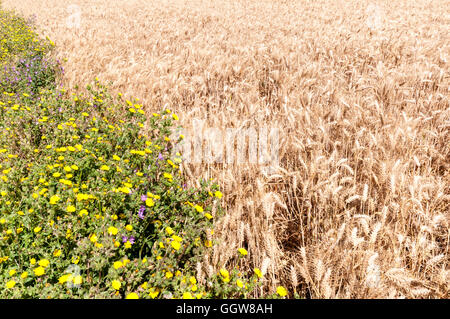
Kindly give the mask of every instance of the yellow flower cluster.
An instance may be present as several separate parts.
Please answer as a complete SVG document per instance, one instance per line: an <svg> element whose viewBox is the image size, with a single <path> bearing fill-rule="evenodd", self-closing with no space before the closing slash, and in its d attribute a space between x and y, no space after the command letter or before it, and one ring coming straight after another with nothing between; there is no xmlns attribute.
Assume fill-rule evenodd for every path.
<svg viewBox="0 0 450 319"><path fill-rule="evenodd" d="M35 52L46 52L52 44L49 40L45 41L40 40L38 35L28 26L24 20L16 18L12 13L0 10L0 32L1 36L0 47L0 60L2 65L8 62L8 57L16 55L20 55L30 51Z"/></svg>

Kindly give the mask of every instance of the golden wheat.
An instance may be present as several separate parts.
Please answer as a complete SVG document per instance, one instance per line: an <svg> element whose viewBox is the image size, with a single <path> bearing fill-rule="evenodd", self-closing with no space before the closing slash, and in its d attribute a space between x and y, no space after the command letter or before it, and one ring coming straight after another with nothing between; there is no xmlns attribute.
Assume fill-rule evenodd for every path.
<svg viewBox="0 0 450 319"><path fill-rule="evenodd" d="M239 266L248 269L262 266L266 279L264 289L273 291L280 282L303 296L314 298L448 298L450 290L449 252L450 192L449 42L448 35L449 15L443 13L450 5L448 0L353 1L193 0L114 0L74 0L70 3L58 0L3 0L3 5L29 16L35 15L38 27L56 43L59 59L66 58L64 84L68 87L83 85L97 76L103 81L112 81L111 90L140 98L149 113L167 104L179 114L182 126L192 129L194 119L204 120L204 127L228 128L279 127L279 170L269 174L256 165L247 164L233 165L216 164L186 165L184 171L192 184L200 178L215 178L222 185L227 214L217 225L215 232L219 244L198 268L199 276L211 275L219 267L236 263L236 248L248 246L249 258Z"/></svg>

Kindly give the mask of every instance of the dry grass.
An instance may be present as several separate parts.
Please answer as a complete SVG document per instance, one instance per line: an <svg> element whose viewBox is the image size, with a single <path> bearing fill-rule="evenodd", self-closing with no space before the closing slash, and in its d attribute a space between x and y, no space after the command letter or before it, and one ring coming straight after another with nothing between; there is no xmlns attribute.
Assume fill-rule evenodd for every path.
<svg viewBox="0 0 450 319"><path fill-rule="evenodd" d="M241 267L262 267L266 272L266 288L271 290L280 283L304 296L315 298L362 298L399 297L448 298L450 286L449 247L450 201L449 27L449 0L433 1L335 1L213 0L203 1L73 0L81 9L81 28L68 28L66 22L70 15L67 2L58 0L3 0L3 5L28 15L35 14L42 32L56 42L60 57L67 57L65 85L84 84L97 76L102 80L113 80L113 90L140 97L150 112L167 103L178 114L185 128L192 126L192 119L204 119L211 128L277 126L281 128L280 171L268 176L255 165L190 165L185 168L192 181L202 176L216 178L223 187L227 212L216 231L220 244L198 269L208 275L216 266L235 264L236 248L247 246L251 257ZM380 23L370 29L366 22ZM379 19L373 19L373 12L379 12Z"/></svg>

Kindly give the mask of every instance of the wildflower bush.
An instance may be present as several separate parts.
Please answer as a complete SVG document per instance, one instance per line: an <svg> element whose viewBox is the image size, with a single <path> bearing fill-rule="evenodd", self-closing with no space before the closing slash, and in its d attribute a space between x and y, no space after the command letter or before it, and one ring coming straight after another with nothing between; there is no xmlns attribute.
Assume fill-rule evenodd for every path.
<svg viewBox="0 0 450 319"><path fill-rule="evenodd" d="M62 72L62 68L57 62L45 55L54 47L54 43L48 39L44 40L39 38L31 26L23 19L11 13L2 10L0 13L0 35L1 39L0 48L0 70L1 74L0 91L5 91L15 93L27 93L32 96L38 93L40 87L55 88L56 79L58 74Z"/></svg>
<svg viewBox="0 0 450 319"><path fill-rule="evenodd" d="M4 91L16 93L22 92L34 96L39 93L39 89L43 87L51 88L51 87L55 88L57 74L63 70L58 64L42 55L36 54L37 55L22 58L12 65L4 66L2 71L3 75L0 85L0 91L4 92Z"/></svg>
<svg viewBox="0 0 450 319"><path fill-rule="evenodd" d="M48 40L39 40L34 32L20 17L1 11L2 59L0 112L0 298L208 298L247 297L256 286L261 284L263 275L258 268L248 274L234 270L229 272L224 268L207 280L198 280L195 268L207 249L212 247L213 222L221 213L220 201L223 196L217 185L209 181L202 181L200 188L186 188L180 168L181 154L174 151L174 147L183 137L173 135L177 116L168 109L147 116L137 99L124 99L121 95L113 97L97 79L93 85L88 85L84 94L76 95L56 86L59 65L45 55L54 45ZM247 251L242 248L236 253L239 258L245 258ZM284 288L279 287L278 296L286 296Z"/></svg>
<svg viewBox="0 0 450 319"><path fill-rule="evenodd" d="M44 293L54 297L78 296L89 297L107 297L134 291L146 280L150 286L171 290L175 289L168 273L182 272L193 266L205 245L207 230L212 228L212 208L217 206L219 192L216 185L204 182L201 189L183 189L179 170L180 156L171 157L171 141L169 137L174 115L167 110L150 118L150 138L139 135L145 116L139 105L131 103L126 120L118 120L114 101L98 83L95 88L90 88L91 97L67 99L59 97L58 91L41 91L38 104L26 94L12 102L10 93L2 96L0 151L1 164L1 225L2 237L0 249L9 258L1 264L8 269L2 273L30 274L22 281L17 281L19 297L39 297ZM68 291L64 284L72 278L78 289ZM115 280L121 283L120 289L114 289L110 283ZM14 290L5 291L15 297Z"/></svg>
<svg viewBox="0 0 450 319"><path fill-rule="evenodd" d="M54 43L48 39L44 40L40 39L37 34L29 24L22 18L8 11L0 10L0 36L1 40L0 45L0 59L2 66L26 56L38 56L36 55L44 56L54 45Z"/></svg>

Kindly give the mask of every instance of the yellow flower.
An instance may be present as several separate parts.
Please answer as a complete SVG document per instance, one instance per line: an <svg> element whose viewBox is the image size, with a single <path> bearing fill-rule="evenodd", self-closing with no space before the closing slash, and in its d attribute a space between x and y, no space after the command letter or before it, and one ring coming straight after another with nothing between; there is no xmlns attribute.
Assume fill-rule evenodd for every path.
<svg viewBox="0 0 450 319"><path fill-rule="evenodd" d="M62 252L61 251L60 249L56 249L53 254L56 258L57 257L60 256Z"/></svg>
<svg viewBox="0 0 450 319"><path fill-rule="evenodd" d="M39 266L46 267L49 265L49 260L45 259L42 259L38 262Z"/></svg>
<svg viewBox="0 0 450 319"><path fill-rule="evenodd" d="M60 200L60 197L58 195L54 195L52 196L51 196L50 200L50 204L54 205L55 204Z"/></svg>
<svg viewBox="0 0 450 319"><path fill-rule="evenodd" d="M172 228L170 227L166 227L166 233L167 231L168 235L172 235L174 232Z"/></svg>
<svg viewBox="0 0 450 319"><path fill-rule="evenodd" d="M123 265L124 264L120 261L115 261L117 262L114 262L113 266L116 270L122 267Z"/></svg>
<svg viewBox="0 0 450 319"><path fill-rule="evenodd" d="M150 292L149 294L152 299L156 298L158 296L159 292L160 291L158 291L153 288L149 290L151 291Z"/></svg>
<svg viewBox="0 0 450 319"><path fill-rule="evenodd" d="M145 202L148 207L150 207L154 206L154 202L152 198L147 198Z"/></svg>
<svg viewBox="0 0 450 319"><path fill-rule="evenodd" d="M28 277L28 272L26 271L21 274L21 278L24 279Z"/></svg>
<svg viewBox="0 0 450 319"><path fill-rule="evenodd" d="M134 292L129 294L126 296L126 299L139 299L139 296L135 293Z"/></svg>
<svg viewBox="0 0 450 319"><path fill-rule="evenodd" d="M82 282L83 281L82 276L78 275L79 276L75 276L73 280L73 283L77 285L80 285Z"/></svg>
<svg viewBox="0 0 450 319"><path fill-rule="evenodd" d="M165 276L168 280L169 279L173 277L173 275L169 270L168 272L166 272Z"/></svg>
<svg viewBox="0 0 450 319"><path fill-rule="evenodd" d="M128 225L130 224L126 225L126 228L125 226L126 230L131 231L132 231L133 228L132 225Z"/></svg>
<svg viewBox="0 0 450 319"><path fill-rule="evenodd" d="M36 233L40 232L42 228L38 226L34 228L34 232Z"/></svg>
<svg viewBox="0 0 450 319"><path fill-rule="evenodd" d="M76 209L73 205L69 205L66 210L67 212L71 213L76 211Z"/></svg>
<svg viewBox="0 0 450 319"><path fill-rule="evenodd" d="M217 191L214 193L217 198L221 199L222 197L222 193L219 191Z"/></svg>
<svg viewBox="0 0 450 319"><path fill-rule="evenodd" d="M7 282L6 285L7 288L10 289L14 287L16 283L14 280L11 280Z"/></svg>
<svg viewBox="0 0 450 319"><path fill-rule="evenodd" d="M121 288L121 284L120 281L116 280L113 280L111 284L112 286L115 290L119 290Z"/></svg>
<svg viewBox="0 0 450 319"><path fill-rule="evenodd" d="M195 299L190 292L184 292L182 298L185 299Z"/></svg>
<svg viewBox="0 0 450 319"><path fill-rule="evenodd" d="M169 173L164 173L163 175L166 179L170 179L169 180L173 178L171 174Z"/></svg>
<svg viewBox="0 0 450 319"><path fill-rule="evenodd" d="M174 241L181 242L184 240L180 237L176 235L173 235L172 237Z"/></svg>
<svg viewBox="0 0 450 319"><path fill-rule="evenodd" d="M116 235L118 233L118 229L115 227L112 226L108 228L108 233L111 235Z"/></svg>
<svg viewBox="0 0 450 319"><path fill-rule="evenodd" d="M35 270L34 268L34 272L36 276L40 276L44 274L45 274L45 268L44 268L41 266L37 267Z"/></svg>
<svg viewBox="0 0 450 319"><path fill-rule="evenodd" d="M104 171L109 171L110 168L106 165L103 165L99 168Z"/></svg>
<svg viewBox="0 0 450 319"><path fill-rule="evenodd" d="M248 254L247 250L243 248L239 248L238 251L242 256L246 256Z"/></svg>
<svg viewBox="0 0 450 319"><path fill-rule="evenodd" d="M117 189L119 190L119 191L126 194L128 194L132 191L127 187L121 187Z"/></svg>
<svg viewBox="0 0 450 319"><path fill-rule="evenodd" d="M14 276L12 275L16 274L16 270L13 269L9 271L9 276Z"/></svg>
<svg viewBox="0 0 450 319"><path fill-rule="evenodd" d="M243 286L243 283L239 278L236 282L237 286L240 288L244 287Z"/></svg>
<svg viewBox="0 0 450 319"><path fill-rule="evenodd" d="M172 241L171 245L175 250L179 250L181 246L181 244L177 241Z"/></svg>
<svg viewBox="0 0 450 319"><path fill-rule="evenodd" d="M132 245L130 241L127 241L124 245L125 249L128 249L132 247Z"/></svg>
<svg viewBox="0 0 450 319"><path fill-rule="evenodd" d="M229 277L229 273L225 268L221 268L220 270L220 274L225 278L228 278Z"/></svg>
<svg viewBox="0 0 450 319"><path fill-rule="evenodd" d="M33 259L30 259L30 264L33 265L36 263L36 259L35 258L31 258Z"/></svg>
<svg viewBox="0 0 450 319"><path fill-rule="evenodd" d="M260 269L258 268L254 268L254 271L256 275L260 278L264 277L263 276L263 275Z"/></svg>
<svg viewBox="0 0 450 319"><path fill-rule="evenodd" d="M201 206L197 205L194 206L194 207L197 211L198 212L202 213L203 212L203 208Z"/></svg>
<svg viewBox="0 0 450 319"><path fill-rule="evenodd" d="M97 234L92 234L90 237L90 241L94 243L97 242L98 238L96 235Z"/></svg>
<svg viewBox="0 0 450 319"><path fill-rule="evenodd" d="M72 275L70 274L66 274L62 276L58 279L58 280L60 284L64 284L65 282L73 280L72 279Z"/></svg>
<svg viewBox="0 0 450 319"><path fill-rule="evenodd" d="M209 220L213 218L214 217L210 214L208 213L207 212L204 216Z"/></svg>
<svg viewBox="0 0 450 319"><path fill-rule="evenodd" d="M80 218L81 217L86 216L88 215L88 211L86 209L82 209L79 213Z"/></svg>
<svg viewBox="0 0 450 319"><path fill-rule="evenodd" d="M205 243L204 243L206 247L212 247L212 241L210 240L205 240Z"/></svg>
<svg viewBox="0 0 450 319"><path fill-rule="evenodd" d="M279 286L278 288L277 286L277 294L281 296L281 297L285 297L287 295L287 291L283 286Z"/></svg>

